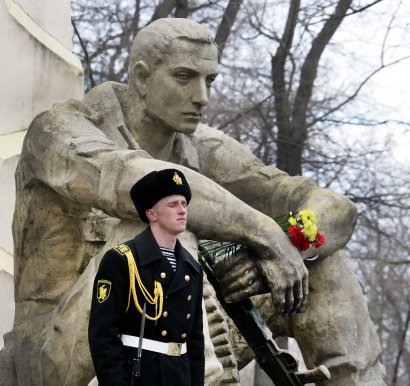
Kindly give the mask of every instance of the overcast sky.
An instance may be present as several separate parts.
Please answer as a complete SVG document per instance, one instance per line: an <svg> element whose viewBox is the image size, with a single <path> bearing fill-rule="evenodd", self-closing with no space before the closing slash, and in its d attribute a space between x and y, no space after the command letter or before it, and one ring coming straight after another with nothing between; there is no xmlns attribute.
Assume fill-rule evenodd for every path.
<svg viewBox="0 0 410 386"><path fill-rule="evenodd" d="M360 95L365 101L375 108L369 114L374 118L380 120L388 120L392 122L383 128L379 127L377 131L365 127L361 130L376 136L381 136L386 132L395 134L396 146L394 150L394 155L397 160L404 163L410 167L410 0L384 0L362 15L356 15L344 20L341 31L334 38L334 42L343 41L349 44L343 44L346 49L354 52L355 60L340 64L343 71L354 79L359 78L375 69L382 61L382 47L385 47L383 59L385 64L393 62L401 58L406 58L399 63L384 69L374 76ZM407 122L407 125L395 123L400 121ZM328 55L334 55L330 51Z"/></svg>

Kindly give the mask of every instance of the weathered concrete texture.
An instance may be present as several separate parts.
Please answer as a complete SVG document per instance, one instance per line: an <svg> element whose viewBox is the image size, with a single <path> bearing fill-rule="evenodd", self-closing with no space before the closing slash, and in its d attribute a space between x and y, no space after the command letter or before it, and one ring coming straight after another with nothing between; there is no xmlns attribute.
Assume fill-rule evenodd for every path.
<svg viewBox="0 0 410 386"><path fill-rule="evenodd" d="M82 69L68 63L59 56L59 52L51 52L50 49L33 37L34 31L28 30L20 24L23 20L20 12L13 13L14 9L22 10L53 42L54 36L62 46L55 50L67 48L71 52L71 43L72 33L70 21L70 0L59 1L47 0L38 1L26 0L8 0L0 2L0 46L2 52L7 52L7 60L3 61L0 76L0 94L2 103L0 109L0 135L25 129L34 116L41 111L48 108L55 102L65 100L70 97L81 97L83 92Z"/></svg>
<svg viewBox="0 0 410 386"><path fill-rule="evenodd" d="M14 0L35 22L51 36L57 40L67 48L71 49L72 43L72 29L70 17L71 17L70 1L65 0L56 2L57 1L31 0Z"/></svg>
<svg viewBox="0 0 410 386"><path fill-rule="evenodd" d="M79 60L71 54L72 29L70 21L70 0L55 1L51 0L2 0L0 4L0 50L8 55L3 58L0 76L0 199L0 250L5 252L0 254L1 289L0 296L0 347L3 346L3 334L12 328L14 309L13 270L9 260L13 254L13 244L11 228L15 199L15 191L14 174L24 138L25 131L30 122L37 113L48 108L54 103L72 97L81 97L83 93L82 69Z"/></svg>

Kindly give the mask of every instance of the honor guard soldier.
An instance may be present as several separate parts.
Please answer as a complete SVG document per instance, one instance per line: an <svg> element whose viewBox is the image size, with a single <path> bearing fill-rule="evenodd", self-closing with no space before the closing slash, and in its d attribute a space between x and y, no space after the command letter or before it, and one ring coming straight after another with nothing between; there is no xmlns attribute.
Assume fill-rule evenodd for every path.
<svg viewBox="0 0 410 386"><path fill-rule="evenodd" d="M102 259L94 283L89 325L89 341L94 367L100 386L126 386L133 385L156 386L204 386L204 345L202 313L202 294L203 274L202 267L178 241L177 236L186 229L187 217L187 207L191 198L191 190L182 172L174 169L167 169L150 173L135 183L129 193L140 217L149 227L134 238L108 251Z"/></svg>

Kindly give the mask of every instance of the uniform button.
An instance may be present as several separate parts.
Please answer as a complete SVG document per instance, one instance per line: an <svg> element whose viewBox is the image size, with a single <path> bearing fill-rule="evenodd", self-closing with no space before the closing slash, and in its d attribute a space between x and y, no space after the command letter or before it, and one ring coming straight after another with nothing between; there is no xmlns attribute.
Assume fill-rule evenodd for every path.
<svg viewBox="0 0 410 386"><path fill-rule="evenodd" d="M189 275L185 275L185 281L189 281L190 280L190 276Z"/></svg>
<svg viewBox="0 0 410 386"><path fill-rule="evenodd" d="M192 295L188 295L187 299L189 302L192 298Z"/></svg>
<svg viewBox="0 0 410 386"><path fill-rule="evenodd" d="M185 334L184 332L182 335L181 333L181 338L185 339L187 336L186 332Z"/></svg>
<svg viewBox="0 0 410 386"><path fill-rule="evenodd" d="M168 316L168 312L166 311L164 311L162 315L163 317L167 317Z"/></svg>
<svg viewBox="0 0 410 386"><path fill-rule="evenodd" d="M192 314L187 314L186 317L186 319L190 319L191 315Z"/></svg>
<svg viewBox="0 0 410 386"><path fill-rule="evenodd" d="M165 330L164 329L161 333L162 336L166 336L167 335L167 331Z"/></svg>
<svg viewBox="0 0 410 386"><path fill-rule="evenodd" d="M163 272L160 274L161 278L164 278L162 279L166 278L166 273L164 272Z"/></svg>

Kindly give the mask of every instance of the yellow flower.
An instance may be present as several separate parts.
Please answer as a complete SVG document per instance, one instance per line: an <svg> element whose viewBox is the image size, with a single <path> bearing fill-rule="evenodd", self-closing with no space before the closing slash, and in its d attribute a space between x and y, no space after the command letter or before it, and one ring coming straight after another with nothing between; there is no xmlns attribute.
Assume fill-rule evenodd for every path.
<svg viewBox="0 0 410 386"><path fill-rule="evenodd" d="M317 233L317 228L315 224L312 221L308 220L304 223L303 232L304 236L308 238L309 241L314 241L316 237Z"/></svg>
<svg viewBox="0 0 410 386"><path fill-rule="evenodd" d="M313 222L311 223L316 224L316 219L313 211L308 209L304 209L306 210L302 210L299 212L302 220L303 225L304 225L305 227L308 222Z"/></svg>
<svg viewBox="0 0 410 386"><path fill-rule="evenodd" d="M291 224L289 225L295 226L297 225L297 221L294 217L290 216L288 220L288 222Z"/></svg>

